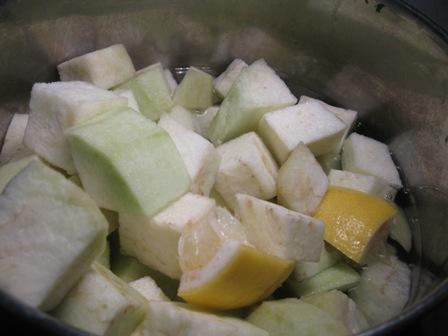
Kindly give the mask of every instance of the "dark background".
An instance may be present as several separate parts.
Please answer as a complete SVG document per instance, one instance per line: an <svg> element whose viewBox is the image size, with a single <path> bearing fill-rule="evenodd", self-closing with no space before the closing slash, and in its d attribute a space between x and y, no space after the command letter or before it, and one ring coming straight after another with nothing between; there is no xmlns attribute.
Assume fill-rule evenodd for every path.
<svg viewBox="0 0 448 336"><path fill-rule="evenodd" d="M429 17L441 26L448 30L448 0L407 0L406 2L418 9Z"/></svg>
<svg viewBox="0 0 448 336"><path fill-rule="evenodd" d="M394 335L417 335L444 336L448 335L448 301L432 311L421 318L413 322L403 330L395 332ZM413 6L447 31L448 31L448 0L407 0L406 2ZM11 316L4 315L0 317L2 324L0 331L0 335L10 336L17 335L30 335L30 326L22 321L17 321ZM33 328L31 334L37 335L42 334Z"/></svg>

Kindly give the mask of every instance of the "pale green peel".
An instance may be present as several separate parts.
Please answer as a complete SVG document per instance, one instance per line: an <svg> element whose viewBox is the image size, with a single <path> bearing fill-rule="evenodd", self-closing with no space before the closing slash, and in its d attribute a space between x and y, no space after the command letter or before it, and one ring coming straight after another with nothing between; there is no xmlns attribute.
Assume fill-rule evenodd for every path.
<svg viewBox="0 0 448 336"><path fill-rule="evenodd" d="M247 321L262 329L267 330L271 336L293 336L297 335L318 336L345 336L350 334L349 330L340 322L327 313L312 305L296 299L286 299L275 301L265 301L253 312L248 316Z"/></svg>
<svg viewBox="0 0 448 336"><path fill-rule="evenodd" d="M271 111L295 104L297 100L291 93L286 85L266 63L264 60L259 60L242 70L240 74L222 103L217 115L212 122L208 131L208 138L216 145L221 144L242 134L256 129L259 121L265 113Z"/></svg>
<svg viewBox="0 0 448 336"><path fill-rule="evenodd" d="M353 287L360 281L360 275L355 270L348 266L345 262L342 261L331 267L306 280L299 282L292 278L288 279L287 284L288 288L298 297L307 296L335 289L343 291Z"/></svg>
<svg viewBox="0 0 448 336"><path fill-rule="evenodd" d="M160 63L157 63L138 74L137 76L128 83L123 86L131 89L139 106L141 113L151 120L157 121L163 112L169 112L174 106L171 96L171 92L162 67Z"/></svg>
<svg viewBox="0 0 448 336"><path fill-rule="evenodd" d="M69 129L66 133L72 152L75 164L86 192L90 194L102 208L122 212L151 216L160 211L188 191L190 187L190 179L184 163L175 145L167 133L155 124L131 109L119 111L111 111L94 118L82 125Z"/></svg>
<svg viewBox="0 0 448 336"><path fill-rule="evenodd" d="M175 103L189 109L203 110L213 105L213 77L205 72L193 67L190 67L183 79L176 89L173 98Z"/></svg>
<svg viewBox="0 0 448 336"><path fill-rule="evenodd" d="M116 336L129 335L143 320L145 316L145 299L137 292L100 264L94 263L89 271L85 274L74 288L70 292L58 308L53 313L57 318L69 324L95 334L110 336Z"/></svg>

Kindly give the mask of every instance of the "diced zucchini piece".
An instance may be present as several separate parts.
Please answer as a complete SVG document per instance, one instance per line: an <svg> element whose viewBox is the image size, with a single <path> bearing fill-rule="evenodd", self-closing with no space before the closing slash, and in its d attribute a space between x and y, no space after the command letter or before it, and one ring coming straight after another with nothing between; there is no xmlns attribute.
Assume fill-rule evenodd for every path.
<svg viewBox="0 0 448 336"><path fill-rule="evenodd" d="M172 73L169 69L164 69L164 74L167 82L170 89L171 95L173 95L178 85L178 84L174 77Z"/></svg>
<svg viewBox="0 0 448 336"><path fill-rule="evenodd" d="M344 291L356 286L360 279L359 274L352 268L342 261L310 278L299 282L292 277L287 281L287 285L292 292L299 297L303 297L336 289Z"/></svg>
<svg viewBox="0 0 448 336"><path fill-rule="evenodd" d="M14 161L30 155L32 154L31 150L23 144L23 140L29 116L28 114L20 114L16 113L12 118L9 125L8 129L6 133L0 155L0 164L3 165L11 161Z"/></svg>
<svg viewBox="0 0 448 336"><path fill-rule="evenodd" d="M132 91L129 89L116 89L112 91L117 95L126 98L128 102L128 107L138 112L140 112L140 110L134 95Z"/></svg>
<svg viewBox="0 0 448 336"><path fill-rule="evenodd" d="M100 209L103 215L106 219L109 224L108 232L109 234L115 231L118 227L118 214L117 212L101 208ZM74 183L78 186L83 189L82 183L79 177L80 176L76 174L67 179Z"/></svg>
<svg viewBox="0 0 448 336"><path fill-rule="evenodd" d="M247 321L269 332L270 335L281 336L293 336L297 335L306 336L334 336L338 335L345 336L350 334L349 330L339 321L326 312L313 305L309 304L297 299L290 299L292 298L275 301L265 301L247 317Z"/></svg>
<svg viewBox="0 0 448 336"><path fill-rule="evenodd" d="M201 113L196 115L197 131L200 134L205 137L207 137L209 127L219 110L219 106L211 106Z"/></svg>
<svg viewBox="0 0 448 336"><path fill-rule="evenodd" d="M171 96L171 92L165 76L163 66L159 63L150 66L139 71L134 79L125 85L131 89L137 101L141 113L151 120L157 121L163 112L169 112L174 105Z"/></svg>
<svg viewBox="0 0 448 336"><path fill-rule="evenodd" d="M54 166L64 169L70 174L75 172L69 145L64 136L64 130L70 127L86 121L95 116L116 108L124 108L127 104L127 100L112 93L84 82L55 82L50 84L42 83L34 84L31 94L29 121L25 132L24 141L25 145Z"/></svg>
<svg viewBox="0 0 448 336"><path fill-rule="evenodd" d="M58 71L62 81L83 81L91 83L96 86L105 89L111 88L127 81L136 73L132 61L125 48L122 44L118 44L80 56L74 58L58 65Z"/></svg>
<svg viewBox="0 0 448 336"><path fill-rule="evenodd" d="M173 107L169 114L170 117L174 119L179 123L183 125L186 128L190 130L195 131L197 130L196 113L193 112L181 106L177 105Z"/></svg>
<svg viewBox="0 0 448 336"><path fill-rule="evenodd" d="M346 140L344 143L342 155L342 166L343 170L351 171L351 172L375 176L383 179L393 187L399 189L403 186L397 169L392 159L387 145L378 141L356 133L352 133Z"/></svg>
<svg viewBox="0 0 448 336"><path fill-rule="evenodd" d="M412 235L411 231L406 215L402 209L395 205L397 211L394 217L390 221L389 225L389 229L390 237L394 240L398 242L407 252L410 252L412 245Z"/></svg>
<svg viewBox="0 0 448 336"><path fill-rule="evenodd" d="M191 192L201 195L208 196L215 182L220 162L220 157L218 152L210 142L193 131L186 128L168 115L169 114L163 114L159 122L159 126L165 130L171 137L183 159L191 179Z"/></svg>
<svg viewBox="0 0 448 336"><path fill-rule="evenodd" d="M357 117L358 113L355 111L332 106L324 102L317 99L305 96L301 96L300 99L299 104L304 106L306 108L315 108L316 105L319 105L331 112L342 121L346 125L344 133L339 142L335 150L335 153L339 153L341 150L345 139L348 134L353 127Z"/></svg>
<svg viewBox="0 0 448 336"><path fill-rule="evenodd" d="M98 257L96 260L97 262L103 266L108 269L110 269L110 246L108 241L106 241L104 250L103 251Z"/></svg>
<svg viewBox="0 0 448 336"><path fill-rule="evenodd" d="M411 273L408 266L394 257L390 257L389 262L380 262L369 265L362 273L360 283L350 294L351 297L355 302L357 306L364 314L369 323L373 326L382 323L400 313L408 301L410 292Z"/></svg>
<svg viewBox="0 0 448 336"><path fill-rule="evenodd" d="M247 67L247 64L243 61L239 59L236 59L230 63L230 64L224 72L214 80L214 88L218 95L223 98L227 95L236 79L237 79L243 69Z"/></svg>
<svg viewBox="0 0 448 336"><path fill-rule="evenodd" d="M208 214L213 208L215 204L213 200L202 196L187 193L177 201L167 208L153 217L139 216L134 216L127 214L120 214L120 221L119 230L121 247L124 253L131 256L135 256L140 262L175 279L179 279L181 275L181 270L179 265L178 248L178 242L184 227L189 223L194 223L198 221Z"/></svg>
<svg viewBox="0 0 448 336"><path fill-rule="evenodd" d="M256 133L251 132L241 136L222 145L217 148L221 161L216 179L215 188L229 206L234 209L236 205L236 201L235 194L240 193L247 194L261 199L268 200L276 196L277 165L266 147Z"/></svg>
<svg viewBox="0 0 448 336"><path fill-rule="evenodd" d="M140 336L162 335L167 336L180 336L207 335L212 334L215 336L228 336L232 335L245 336L268 336L268 333L247 322L234 318L221 316L200 310L185 304L169 302L159 302L153 301L148 303L147 308L147 316L144 323L136 334Z"/></svg>
<svg viewBox="0 0 448 336"><path fill-rule="evenodd" d="M59 173L37 160L33 160L14 177L7 185L0 197L0 288L30 305L48 311L55 307L104 249L107 231L107 222L92 199L79 188Z"/></svg>
<svg viewBox="0 0 448 336"><path fill-rule="evenodd" d="M334 169L341 169L341 156L340 154L328 153L330 154L326 154L319 156L317 156L316 159L319 163L326 174L328 175L331 170Z"/></svg>
<svg viewBox="0 0 448 336"><path fill-rule="evenodd" d="M66 133L72 152L76 167L85 189L96 201L99 206L106 209L133 214L152 216L173 202L190 189L190 179L184 163L174 143L165 131L152 122L133 110L128 109L119 111L111 111L98 116L79 126L69 129Z"/></svg>
<svg viewBox="0 0 448 336"><path fill-rule="evenodd" d="M324 172L312 153L303 143L299 143L286 161L279 169L277 183L277 191L278 203L292 210L308 215L313 215L318 207L327 190L328 184L328 179Z"/></svg>
<svg viewBox="0 0 448 336"><path fill-rule="evenodd" d="M25 157L16 161L10 162L0 167L0 192L2 192L11 179L15 176L32 161L34 161L39 160L37 156L31 156Z"/></svg>
<svg viewBox="0 0 448 336"><path fill-rule="evenodd" d="M302 299L305 303L311 304L326 312L338 321L342 322L345 326L352 334L356 334L368 328L368 324L363 315L357 310L356 305L347 295L337 290L333 290L331 291L325 292L306 297Z"/></svg>
<svg viewBox="0 0 448 336"><path fill-rule="evenodd" d="M146 299L149 301L170 301L169 299L158 286L154 280L149 276L145 276L145 277L135 280L129 283L129 286L133 288L138 292Z"/></svg>
<svg viewBox="0 0 448 336"><path fill-rule="evenodd" d="M318 261L320 257L323 245L324 223L315 219L287 209L271 202L260 200L251 196L237 193L236 198L237 202L236 215L240 220L246 230L248 241L256 248L262 251L280 258L301 261Z"/></svg>
<svg viewBox="0 0 448 336"><path fill-rule="evenodd" d="M177 87L173 97L175 104L180 105L186 108L196 110L203 110L213 105L213 77L209 74L201 70L191 66L180 83Z"/></svg>
<svg viewBox="0 0 448 336"><path fill-rule="evenodd" d="M73 326L97 335L118 336L125 336L131 334L145 318L145 300L142 296L107 269L98 263L94 263L89 271L85 274L74 288L69 293L53 313L55 317Z"/></svg>
<svg viewBox="0 0 448 336"><path fill-rule="evenodd" d="M259 121L265 113L271 111L294 105L297 101L281 78L268 66L264 60L259 60L242 70L240 75L234 83L228 94L222 103L218 113L212 122L208 131L208 138L216 145L221 144L245 133L256 129Z"/></svg>
<svg viewBox="0 0 448 336"><path fill-rule="evenodd" d="M307 105L300 104L265 114L260 121L258 130L262 138L273 153L279 163L285 162L292 151L301 142L308 146L312 153L317 156L329 153L338 153L337 147L341 141L345 131L346 125L332 113L319 105L316 105L311 108Z"/></svg>
<svg viewBox="0 0 448 336"><path fill-rule="evenodd" d="M359 174L346 171L332 169L328 176L329 184L335 186L343 187L356 190L376 196L390 200L394 199L397 192L396 189L388 185L386 181L380 178L370 175Z"/></svg>
<svg viewBox="0 0 448 336"><path fill-rule="evenodd" d="M332 247L328 244L325 244L321 252L320 258L318 262L309 262L301 261L296 263L294 270L294 277L297 281L301 281L312 277L324 270L334 265L341 259L341 255L336 249Z"/></svg>

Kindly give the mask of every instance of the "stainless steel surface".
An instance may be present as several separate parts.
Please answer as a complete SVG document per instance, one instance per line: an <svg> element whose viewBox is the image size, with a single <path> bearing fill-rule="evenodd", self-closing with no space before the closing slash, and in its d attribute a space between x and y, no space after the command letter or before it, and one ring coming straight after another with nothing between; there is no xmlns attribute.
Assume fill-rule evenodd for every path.
<svg viewBox="0 0 448 336"><path fill-rule="evenodd" d="M389 144L405 178L407 192L401 198L411 222L415 237L413 253L413 297L403 315L368 333L390 330L403 320L411 319L448 294L448 251L448 82L448 44L427 27L416 20L395 1L351 0L244 0L210 0L144 1L130 0L88 1L48 0L44 2L10 0L0 7L0 134L4 134L11 115L18 111L26 111L30 89L34 82L57 80L55 65L74 56L116 43L125 43L138 69L157 60L180 72L187 65L196 65L217 74L236 56L249 62L262 57L277 70L297 96L304 93L360 112L361 128L365 133Z"/></svg>

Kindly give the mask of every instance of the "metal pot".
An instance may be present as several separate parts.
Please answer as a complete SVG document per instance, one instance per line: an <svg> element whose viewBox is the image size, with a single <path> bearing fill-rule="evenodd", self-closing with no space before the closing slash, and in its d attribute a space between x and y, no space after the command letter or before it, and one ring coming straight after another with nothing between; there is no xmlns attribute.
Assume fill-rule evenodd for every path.
<svg viewBox="0 0 448 336"><path fill-rule="evenodd" d="M411 301L401 315L369 331L365 335L386 333L420 315L448 296L448 132L448 33L400 1L348 0L244 0L155 0L149 1L127 0L91 1L48 0L44 2L29 0L8 0L0 2L0 133L4 135L13 112L26 112L30 89L34 82L57 80L55 66L66 59L116 43L125 43L138 69L158 60L180 73L184 65L197 65L218 74L231 59L238 57L248 62L264 57L281 75L296 95L308 94L337 105L359 111L362 131L389 144L402 171L406 187L399 199L409 218L414 235L413 250L409 260L413 266ZM47 315L25 306L4 293L0 293L0 306L2 311L45 329L47 334L85 335L60 323Z"/></svg>

